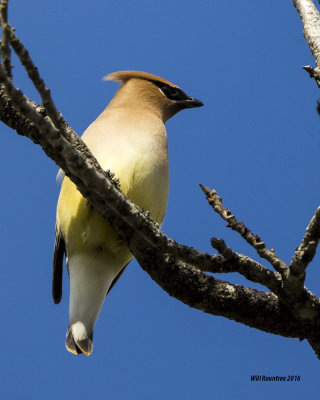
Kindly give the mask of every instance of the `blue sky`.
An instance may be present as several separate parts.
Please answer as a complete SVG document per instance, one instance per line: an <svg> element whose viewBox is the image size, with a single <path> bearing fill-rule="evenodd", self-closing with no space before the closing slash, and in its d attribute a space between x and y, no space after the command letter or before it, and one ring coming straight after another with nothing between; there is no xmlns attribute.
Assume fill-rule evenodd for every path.
<svg viewBox="0 0 320 400"><path fill-rule="evenodd" d="M10 19L50 88L57 105L71 126L81 134L105 107L117 88L115 83L101 81L102 76L117 70L134 69L157 74L177 84L189 94L202 100L206 105L199 109L183 111L167 123L170 158L170 190L168 207L163 230L177 241L211 252L209 239L213 236L225 239L235 250L257 258L252 250L214 214L198 187L199 183L215 188L223 198L225 204L288 263L319 201L320 192L319 179L320 137L319 118L315 110L318 92L315 84L300 67L314 62L302 34L301 21L290 1L247 2L207 0L197 1L61 1L18 1L11 2ZM38 146L3 126L0 166L2 172L1 221L1 328L0 398L64 399L71 398L145 399L254 398L299 398L313 395L319 387L320 363L307 343L267 334L222 318L211 316L185 306L163 292L134 261L106 300L96 327L94 349L91 357L76 357L66 351L64 343L68 317L68 279L64 280L64 298L59 306L53 305L51 298L51 267L54 235L55 209L59 188L55 178L58 168ZM318 254L307 272L307 287L320 296L320 260ZM15 83L33 99L39 101L17 60L13 58ZM300 382L252 383L249 377L256 374L302 377ZM258 288L237 275L223 275L222 279Z"/></svg>

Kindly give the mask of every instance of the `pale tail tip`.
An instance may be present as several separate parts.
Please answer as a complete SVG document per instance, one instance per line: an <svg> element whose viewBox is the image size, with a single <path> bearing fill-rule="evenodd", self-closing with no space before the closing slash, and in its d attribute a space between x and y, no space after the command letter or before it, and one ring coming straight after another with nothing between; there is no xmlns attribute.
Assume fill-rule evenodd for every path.
<svg viewBox="0 0 320 400"><path fill-rule="evenodd" d="M66 340L65 344L68 351L76 355L82 354L82 353L88 356L92 354L93 348L93 339L91 334L91 336L84 339L75 341L74 337L73 336L71 328L69 328L67 333Z"/></svg>

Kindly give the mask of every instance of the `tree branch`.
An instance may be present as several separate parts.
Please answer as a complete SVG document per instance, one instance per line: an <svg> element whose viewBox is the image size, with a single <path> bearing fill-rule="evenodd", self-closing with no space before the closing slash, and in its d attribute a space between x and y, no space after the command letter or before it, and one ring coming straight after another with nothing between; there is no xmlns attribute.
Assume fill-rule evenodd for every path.
<svg viewBox="0 0 320 400"><path fill-rule="evenodd" d="M312 0L293 0L293 3L299 14L302 21L303 27L303 34L312 53L315 59L317 67L314 69L310 66L303 67L316 82L319 88L320 86L320 24L320 17L319 12Z"/></svg>
<svg viewBox="0 0 320 400"><path fill-rule="evenodd" d="M320 207L318 207L307 228L301 243L296 250L289 267L288 273L284 280L284 292L290 297L292 302L295 302L300 296L304 288L306 269L309 264L314 258L320 237Z"/></svg>
<svg viewBox="0 0 320 400"><path fill-rule="evenodd" d="M244 264L251 268L242 275L252 276L250 280L263 284L279 296L280 301L289 306L294 316L299 320L311 320L315 318L318 311L315 311L315 304L320 307L320 300L306 289L303 285L304 279L301 287L301 277L296 278L294 275L290 274L290 269L276 256L274 252L267 249L264 243L260 240L259 236L253 234L242 222L238 222L229 209L224 208L221 199L217 194L215 190L210 191L207 187L200 185L201 188L206 195L208 202L221 217L228 222L227 226L240 233L243 238L251 245L255 248L259 256L266 259L280 271L281 279L276 281L274 276L270 275L270 271L264 267L252 264L255 261L246 258L242 264L239 255L225 245L223 241L213 238L211 241L212 245L226 258L232 259L233 263L237 261L237 266L238 272L242 273ZM300 250L299 255L308 254L313 251L315 252L315 243L310 243L310 233L304 241L306 249L303 253ZM313 218L309 225L311 228L307 232L312 232L311 239L318 234L318 225L317 218ZM296 285L300 283L299 291L295 293Z"/></svg>
<svg viewBox="0 0 320 400"><path fill-rule="evenodd" d="M289 307L280 302L276 295L255 290L239 285L235 285L213 278L190 266L182 265L171 258L160 254L152 248L134 249L137 259L142 268L170 295L190 306L211 314L222 316L264 331L288 337L306 338L317 334L319 328L317 324L298 322L292 315Z"/></svg>
<svg viewBox="0 0 320 400"><path fill-rule="evenodd" d="M241 274L246 277L250 281L258 283L265 286L269 289L275 294L280 295L281 293L282 282L280 274L269 270L249 257L242 254L237 253L230 248L226 244L223 239L211 238L211 245L217 250L221 253L225 260L229 261L230 268L232 265L233 271L231 272L237 272Z"/></svg>
<svg viewBox="0 0 320 400"><path fill-rule="evenodd" d="M2 32L1 52L2 54L2 63L8 77L12 79L11 62L11 52L9 44L8 19L8 0L2 0L0 6L0 21Z"/></svg>
<svg viewBox="0 0 320 400"><path fill-rule="evenodd" d="M284 262L279 259L273 250L269 250L261 239L258 235L254 235L242 222L239 222L229 209L227 209L223 206L221 197L218 196L217 192L213 189L211 192L209 188L202 185L199 185L206 196L208 202L221 217L228 223L227 226L239 233L257 252L260 257L266 259L281 275L288 268Z"/></svg>
<svg viewBox="0 0 320 400"><path fill-rule="evenodd" d="M17 56L18 56L28 75L38 92L42 100L45 109L48 116L51 120L55 127L60 131L63 136L67 137L71 135L76 139L76 134L69 126L64 119L61 113L57 109L52 99L50 91L45 84L32 60L29 55L29 52L25 48L19 39L15 34L13 29L8 22L6 25L6 30L7 40L9 40L11 45Z"/></svg>

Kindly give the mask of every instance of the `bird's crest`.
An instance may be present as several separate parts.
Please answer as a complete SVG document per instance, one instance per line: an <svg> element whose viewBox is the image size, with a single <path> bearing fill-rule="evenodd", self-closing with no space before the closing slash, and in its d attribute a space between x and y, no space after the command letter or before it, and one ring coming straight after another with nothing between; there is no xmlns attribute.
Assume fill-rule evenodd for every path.
<svg viewBox="0 0 320 400"><path fill-rule="evenodd" d="M112 73L111 73L107 75L102 79L105 80L110 80L117 81L123 83L133 78L135 79L139 79L146 80L154 82L154 81L163 83L169 85L173 87L178 87L178 86L158 76L148 73L140 71L120 71Z"/></svg>

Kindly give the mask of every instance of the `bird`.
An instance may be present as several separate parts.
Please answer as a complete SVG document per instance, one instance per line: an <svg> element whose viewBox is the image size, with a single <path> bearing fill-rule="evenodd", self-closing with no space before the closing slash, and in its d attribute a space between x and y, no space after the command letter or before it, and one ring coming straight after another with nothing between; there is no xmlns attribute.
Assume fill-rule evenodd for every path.
<svg viewBox="0 0 320 400"><path fill-rule="evenodd" d="M104 170L112 171L120 182L120 190L142 209L149 212L152 219L161 225L164 218L168 199L169 179L168 147L165 122L179 111L188 108L200 107L204 104L199 100L188 95L178 86L158 76L140 71L119 71L107 75L104 79L120 82L120 87L106 108L81 136L83 140ZM127 245L104 219L81 194L71 180L64 174L57 205L52 284L52 296L55 304L60 303L62 296L62 286L63 264L65 258L70 282L69 321L65 343L67 350L74 354L91 355L93 348L93 330L106 296L117 281L133 257Z"/></svg>

